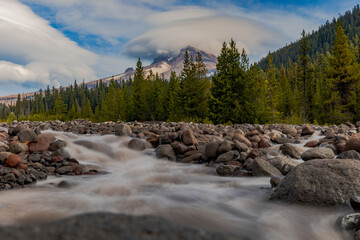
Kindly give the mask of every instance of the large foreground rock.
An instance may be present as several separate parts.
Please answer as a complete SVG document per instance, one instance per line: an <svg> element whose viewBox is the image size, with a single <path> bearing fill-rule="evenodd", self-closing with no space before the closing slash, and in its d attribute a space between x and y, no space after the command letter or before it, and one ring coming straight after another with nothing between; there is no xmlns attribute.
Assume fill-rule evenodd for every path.
<svg viewBox="0 0 360 240"><path fill-rule="evenodd" d="M10 227L6 226L0 228L0 235L2 240L48 240L52 239L81 240L87 240L91 239L102 240L158 240L172 239L176 240L189 239L197 240L236 239L219 233L209 233L178 225L158 217L152 216L130 216L108 213L95 213L91 214L85 214L50 223L34 225L20 226L14 226Z"/></svg>
<svg viewBox="0 0 360 240"><path fill-rule="evenodd" d="M273 166L266 160L262 158L256 158L253 163L252 172L253 176L282 176L282 174L278 169Z"/></svg>
<svg viewBox="0 0 360 240"><path fill-rule="evenodd" d="M350 199L351 196L356 195L360 195L360 161L356 160L342 159L320 159L309 161L299 165L284 178L275 190L271 196L271 199L285 200L290 202L307 203L314 205L334 206L343 204Z"/></svg>

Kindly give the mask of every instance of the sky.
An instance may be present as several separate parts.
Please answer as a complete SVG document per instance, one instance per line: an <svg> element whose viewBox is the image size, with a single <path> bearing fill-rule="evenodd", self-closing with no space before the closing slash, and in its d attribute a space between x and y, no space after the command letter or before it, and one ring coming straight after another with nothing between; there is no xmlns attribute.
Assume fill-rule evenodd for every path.
<svg viewBox="0 0 360 240"><path fill-rule="evenodd" d="M35 91L48 86L69 86L76 78L78 82L89 81L122 73L129 67L134 67L139 56L145 65L150 63L156 56L176 54L184 47L192 46L204 51L218 55L223 42L234 38L239 49L245 48L252 62L259 60L268 53L300 38L302 29L308 32L318 29L320 25L352 8L358 3L352 0L341 1L335 0L322 1L318 0L289 1L231 0L224 1L206 0L57 0L0 0L0 96Z"/></svg>

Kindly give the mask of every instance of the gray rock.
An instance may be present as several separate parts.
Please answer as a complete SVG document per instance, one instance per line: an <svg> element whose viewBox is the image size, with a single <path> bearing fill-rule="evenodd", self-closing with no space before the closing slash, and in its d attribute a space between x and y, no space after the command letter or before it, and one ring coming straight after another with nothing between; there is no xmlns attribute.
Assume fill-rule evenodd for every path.
<svg viewBox="0 0 360 240"><path fill-rule="evenodd" d="M69 159L70 158L70 154L64 149L63 148L59 149L52 153L51 156L61 156L65 159Z"/></svg>
<svg viewBox="0 0 360 240"><path fill-rule="evenodd" d="M222 154L228 152L232 150L233 144L231 141L227 140L226 140L222 142L221 143L217 151L218 151L218 154Z"/></svg>
<svg viewBox="0 0 360 240"><path fill-rule="evenodd" d="M133 150L140 151L141 151L145 150L146 146L145 148L145 142L139 139L131 139L128 144L128 147Z"/></svg>
<svg viewBox="0 0 360 240"><path fill-rule="evenodd" d="M248 171L252 171L254 159L251 158L247 159L244 163L244 168Z"/></svg>
<svg viewBox="0 0 360 240"><path fill-rule="evenodd" d="M235 139L234 142L235 146L235 150L236 149L240 152L248 152L249 148L246 144Z"/></svg>
<svg viewBox="0 0 360 240"><path fill-rule="evenodd" d="M239 157L239 153L236 151L229 151L229 152L222 154L217 158L215 162L218 163L231 161Z"/></svg>
<svg viewBox="0 0 360 240"><path fill-rule="evenodd" d="M358 152L354 150L349 150L351 151L347 151L343 152L336 157L338 159L353 159L360 160L360 153L358 153Z"/></svg>
<svg viewBox="0 0 360 240"><path fill-rule="evenodd" d="M328 159L320 159L310 161L300 164L283 179L271 196L271 199L285 200L290 202L307 203L315 205L323 205L328 206L341 205L350 199L351 196L360 195L360 161L356 160Z"/></svg>
<svg viewBox="0 0 360 240"><path fill-rule="evenodd" d="M9 156L13 154L14 153L8 152L0 152L0 163L3 164L4 164L6 160L7 160Z"/></svg>
<svg viewBox="0 0 360 240"><path fill-rule="evenodd" d="M197 153L192 154L189 156L181 160L183 161L180 162L184 163L199 162L201 162L203 158L203 154L199 152L195 152Z"/></svg>
<svg viewBox="0 0 360 240"><path fill-rule="evenodd" d="M285 164L287 164L291 166L295 167L299 164L297 162L288 158L279 156L268 160L269 163L280 171L282 170Z"/></svg>
<svg viewBox="0 0 360 240"><path fill-rule="evenodd" d="M50 143L49 151L52 151L53 152L58 150L59 149L66 147L66 143L62 140L57 140L55 141Z"/></svg>
<svg viewBox="0 0 360 240"><path fill-rule="evenodd" d="M91 239L102 240L120 240L124 239L129 240L165 240L169 239L176 240L216 240L220 239L225 240L234 240L238 238L224 234L207 232L200 230L194 229L173 223L168 220L153 216L128 216L119 214L107 213L90 213L88 214L80 215L53 222L36 224L32 223L22 226L4 226L0 227L0 235L2 240L46 240L55 239L78 240L87 240Z"/></svg>
<svg viewBox="0 0 360 240"><path fill-rule="evenodd" d="M119 125L115 125L114 130L115 135L120 136L130 136L132 133L132 131L129 125L125 124L117 124Z"/></svg>
<svg viewBox="0 0 360 240"><path fill-rule="evenodd" d="M27 152L28 150L28 146L24 143L17 142L13 142L9 144L9 152L16 154L23 152Z"/></svg>
<svg viewBox="0 0 360 240"><path fill-rule="evenodd" d="M294 143L295 141L294 139L285 137L276 137L274 141L279 144Z"/></svg>
<svg viewBox="0 0 360 240"><path fill-rule="evenodd" d="M335 137L335 132L332 128L328 128L325 132L325 134L326 138L330 139Z"/></svg>
<svg viewBox="0 0 360 240"><path fill-rule="evenodd" d="M280 148L280 149L283 154L292 158L299 159L301 158L301 154L300 150L296 147L292 145L288 144L283 144Z"/></svg>
<svg viewBox="0 0 360 240"><path fill-rule="evenodd" d="M268 161L263 158L256 158L253 162L252 171L252 175L255 176L282 176L282 174L278 169L271 165Z"/></svg>
<svg viewBox="0 0 360 240"><path fill-rule="evenodd" d="M192 130L189 129L184 131L181 134L181 138L184 144L187 145L197 145L198 143L198 141L194 135Z"/></svg>
<svg viewBox="0 0 360 240"><path fill-rule="evenodd" d="M360 213L351 213L353 214L349 214L343 217L342 216L341 223L341 227L347 230L359 230L360 228Z"/></svg>
<svg viewBox="0 0 360 240"><path fill-rule="evenodd" d="M328 148L315 148L308 150L301 155L301 159L305 161L311 160L314 159L330 159L335 158L335 155L332 149Z"/></svg>
<svg viewBox="0 0 360 240"><path fill-rule="evenodd" d="M176 156L174 151L171 145L169 144L165 144L167 145L159 145L156 149L156 156L159 158L166 158L172 161L174 161L176 160Z"/></svg>
<svg viewBox="0 0 360 240"><path fill-rule="evenodd" d="M17 133L17 135L19 139L20 142L24 143L35 140L36 136L36 135L33 129L29 128L26 128Z"/></svg>
<svg viewBox="0 0 360 240"><path fill-rule="evenodd" d="M205 150L205 154L208 160L216 159L217 155L218 157L217 152L219 147L221 143L220 141L215 141L217 142L211 142L207 144L206 145Z"/></svg>
<svg viewBox="0 0 360 240"><path fill-rule="evenodd" d="M61 175L67 174L73 172L73 167L69 166L64 166L62 167L61 167L55 170L55 172Z"/></svg>
<svg viewBox="0 0 360 240"><path fill-rule="evenodd" d="M229 165L221 165L216 168L216 170L217 174L221 176L233 176L234 173L240 170L240 167L239 166Z"/></svg>

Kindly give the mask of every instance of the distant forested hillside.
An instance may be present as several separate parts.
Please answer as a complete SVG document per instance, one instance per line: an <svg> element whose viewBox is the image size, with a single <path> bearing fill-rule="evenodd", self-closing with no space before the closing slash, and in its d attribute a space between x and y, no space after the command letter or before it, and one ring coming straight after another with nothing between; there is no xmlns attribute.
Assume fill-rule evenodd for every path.
<svg viewBox="0 0 360 240"><path fill-rule="evenodd" d="M323 25L321 25L317 31L313 31L309 36L308 41L311 49L309 53L310 57L312 60L318 57L319 54L327 54L327 52L331 53L332 49L335 39L335 32L337 19L334 17L332 21L328 21ZM343 15L339 17L343 25L345 32L349 39L350 46L354 49L358 47L359 43L360 29L360 8L358 4L352 11L348 11ZM273 58L273 63L277 68L281 68L281 66L288 67L291 62L298 62L299 52L300 40L299 40L284 47L272 53L271 54ZM259 66L264 70L267 68L268 64L267 58L263 58L259 63Z"/></svg>

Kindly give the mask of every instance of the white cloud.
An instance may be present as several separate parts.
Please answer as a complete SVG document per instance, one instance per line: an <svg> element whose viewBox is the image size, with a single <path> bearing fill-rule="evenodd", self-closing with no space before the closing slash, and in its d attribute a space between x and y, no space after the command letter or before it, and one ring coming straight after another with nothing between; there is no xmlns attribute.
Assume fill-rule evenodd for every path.
<svg viewBox="0 0 360 240"><path fill-rule="evenodd" d="M0 32L2 37L0 39L0 56L2 56L0 63L0 82L15 82L22 84L41 83L44 87L47 84L51 85L58 83L65 86L76 78L93 79L97 77L91 67L96 61L96 55L88 51L81 48L75 43L67 38L61 33L50 26L48 22L38 16L28 7L15 0L0 0Z"/></svg>

